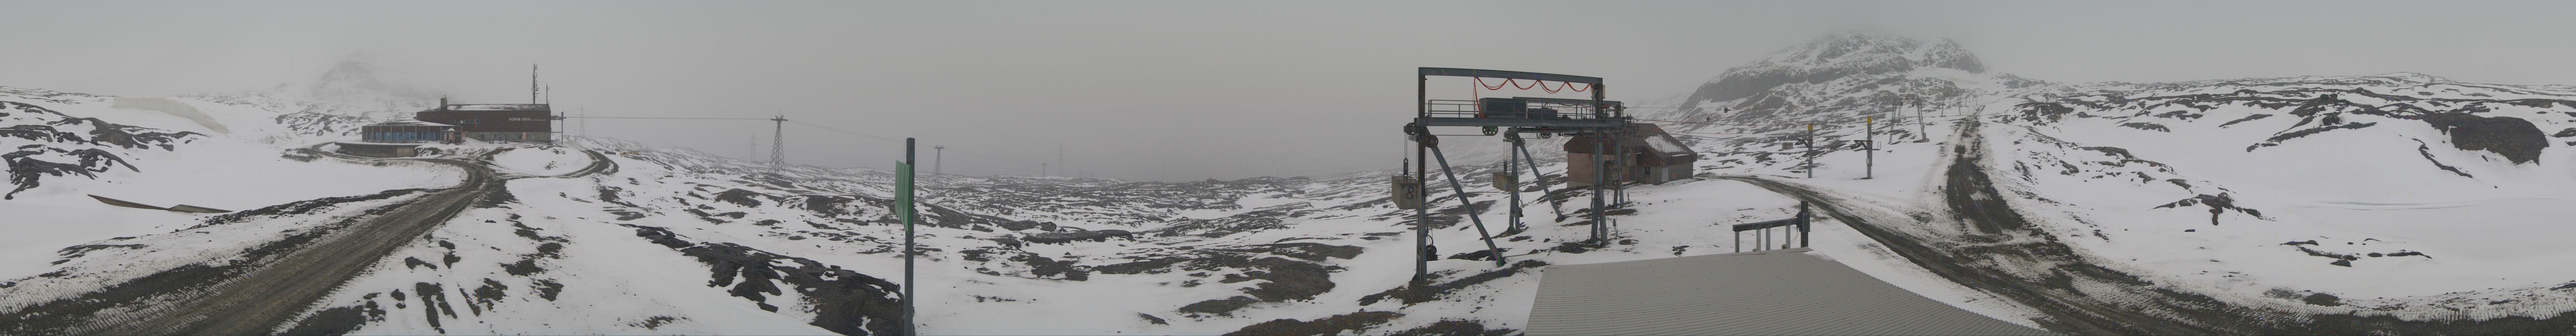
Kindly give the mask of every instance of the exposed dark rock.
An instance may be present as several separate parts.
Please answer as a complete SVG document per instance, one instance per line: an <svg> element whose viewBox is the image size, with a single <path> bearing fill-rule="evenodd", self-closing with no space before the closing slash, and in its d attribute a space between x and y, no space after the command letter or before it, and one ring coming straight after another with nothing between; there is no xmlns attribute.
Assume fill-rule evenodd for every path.
<svg viewBox="0 0 2576 336"><path fill-rule="evenodd" d="M1312 321L1301 321L1293 319L1278 319L1249 325L1237 331L1224 334L1229 336L1248 335L1337 335L1377 327L1405 314L1387 311L1363 311L1316 319Z"/></svg>
<svg viewBox="0 0 2576 336"><path fill-rule="evenodd" d="M2465 113L2439 113L2422 116L2422 120L2434 127L2447 129L2454 147L2464 150L2484 150L2496 153L2517 164L2537 161L2542 150L2549 146L2545 136L2533 123L2523 119L2511 117L2481 117Z"/></svg>
<svg viewBox="0 0 2576 336"><path fill-rule="evenodd" d="M1076 241L1084 241L1099 242L1114 238L1133 239L1133 233L1123 230L1113 230L1048 232L1025 235L1020 239L1028 243L1045 244L1064 244Z"/></svg>
<svg viewBox="0 0 2576 336"><path fill-rule="evenodd" d="M2156 208L2172 208L2205 204L2209 207L2212 214L2211 225L2218 225L2220 217L2226 210L2233 210L2259 218L2264 218L2259 210L2237 207L2227 193L2221 193L2217 195L2208 195L2204 194L2155 207Z"/></svg>
<svg viewBox="0 0 2576 336"><path fill-rule="evenodd" d="M2253 114L2223 123L2217 127L2223 128L2231 125L2248 121L2257 120L2272 116L2269 114Z"/></svg>
<svg viewBox="0 0 2576 336"><path fill-rule="evenodd" d="M1199 313L1221 315L1229 315L1233 311L1238 310L1254 303L1260 302L1260 300L1246 296L1236 296L1228 298L1202 301L1181 307L1177 311L1185 313Z"/></svg>
<svg viewBox="0 0 2576 336"><path fill-rule="evenodd" d="M1533 259L1513 263L1512 267L1488 271L1446 282L1419 288L1411 287L1397 287L1378 293L1363 296L1359 301L1363 306L1371 305L1388 298L1396 298L1408 305L1418 303L1432 301L1457 290L1524 272L1528 269L1548 265L1545 262Z"/></svg>
<svg viewBox="0 0 2576 336"><path fill-rule="evenodd" d="M1518 334L1519 330L1505 328L1501 329L1487 329L1482 322L1470 320L1454 319L1443 319L1430 325L1391 333L1393 335L1468 335L1501 336Z"/></svg>
<svg viewBox="0 0 2576 336"><path fill-rule="evenodd" d="M2341 306L2340 298L2331 294L2321 293L2315 293L2302 298L2302 301L2308 304L2322 306Z"/></svg>
<svg viewBox="0 0 2576 336"><path fill-rule="evenodd" d="M803 300L816 316L810 324L844 335L879 335L899 333L903 302L897 293L901 287L886 280L802 258L775 254L731 243L694 243L679 239L677 235L664 228L622 224L637 229L637 236L673 249L708 265L713 272L709 287L731 286L730 293L757 303L764 300L765 296L782 294L773 284L781 283L800 288Z"/></svg>
<svg viewBox="0 0 2576 336"><path fill-rule="evenodd" d="M359 306L337 307L322 309L298 321L294 325L279 335L344 335L361 327L368 322L384 321L383 317L386 313L373 300Z"/></svg>
<svg viewBox="0 0 2576 336"><path fill-rule="evenodd" d="M757 207L763 204L758 198L769 196L757 192L736 188L717 193L713 200L749 207Z"/></svg>
<svg viewBox="0 0 2576 336"><path fill-rule="evenodd" d="M1084 281L1088 279L1089 272L1079 267L1072 261L1059 261L1032 253L1023 253L1010 257L1009 261L1024 263L1030 267L1032 275L1039 277L1056 277L1060 276L1062 280Z"/></svg>
<svg viewBox="0 0 2576 336"><path fill-rule="evenodd" d="M2460 176L2473 178L2475 177L2463 171L2456 167L2447 165L2439 162L2429 150L2429 145L2420 140L2416 140L2419 144L2419 153L2431 163L2440 169L2451 172Z"/></svg>

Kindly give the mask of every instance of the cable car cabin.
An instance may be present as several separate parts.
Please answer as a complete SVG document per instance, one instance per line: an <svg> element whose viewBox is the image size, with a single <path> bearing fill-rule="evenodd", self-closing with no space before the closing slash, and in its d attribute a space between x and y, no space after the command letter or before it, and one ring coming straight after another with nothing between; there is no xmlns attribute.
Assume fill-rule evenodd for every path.
<svg viewBox="0 0 2576 336"><path fill-rule="evenodd" d="M1595 145L1597 138L1589 136L1571 137L1564 145L1569 164L1567 179L1570 186L1585 187L1593 185L1595 173L1601 161L1613 161L1608 179L1614 183L1634 183L1659 184L1671 181L1692 178L1698 155L1656 124L1629 123L1614 148L1621 156L1599 155Z"/></svg>
<svg viewBox="0 0 2576 336"><path fill-rule="evenodd" d="M458 142L461 136L457 127L453 125L426 122L415 120L396 120L386 122L361 126L362 140L370 142Z"/></svg>
<svg viewBox="0 0 2576 336"><path fill-rule="evenodd" d="M1392 192L1391 199L1396 205L1398 209L1416 209L1421 208L1424 197L1423 183L1411 176L1401 175L1391 176Z"/></svg>

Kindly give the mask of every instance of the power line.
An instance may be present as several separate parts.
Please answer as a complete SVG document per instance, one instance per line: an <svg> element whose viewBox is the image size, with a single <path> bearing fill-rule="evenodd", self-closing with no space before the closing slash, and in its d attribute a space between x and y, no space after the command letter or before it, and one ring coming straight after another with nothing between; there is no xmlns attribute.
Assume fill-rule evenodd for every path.
<svg viewBox="0 0 2576 336"><path fill-rule="evenodd" d="M1714 125L1739 126L1787 126L1804 125L1804 123L1790 124L1742 124L1720 123L1695 122L1687 121L1663 120L1643 119L1636 119L1643 121L1651 121L1677 123L1693 124Z"/></svg>
<svg viewBox="0 0 2576 336"><path fill-rule="evenodd" d="M1693 135L1681 134L1670 134L1675 136L1699 138L1707 139L1722 140L1740 142L1747 142L1780 145L1795 145L1793 144L1776 142L1744 139L1737 138L1717 137Z"/></svg>
<svg viewBox="0 0 2576 336"><path fill-rule="evenodd" d="M770 118L703 118L681 117L597 117L575 116L566 116L565 118L590 118L594 119L599 118L626 119L706 119L729 120L770 120Z"/></svg>
<svg viewBox="0 0 2576 336"><path fill-rule="evenodd" d="M900 140L869 134L841 129L795 120L784 120L785 122L797 124L840 133L850 134L892 142L900 142ZM599 118L622 119L682 119L705 120L777 120L781 118L718 118L696 117L592 117L568 116L567 118ZM1042 163L1014 160L962 150L958 150L962 154L1009 162L1027 164L1042 164Z"/></svg>
<svg viewBox="0 0 2576 336"><path fill-rule="evenodd" d="M793 123L843 133L857 135L893 142L902 142L900 140L857 132L828 127L800 121L788 120L785 122Z"/></svg>

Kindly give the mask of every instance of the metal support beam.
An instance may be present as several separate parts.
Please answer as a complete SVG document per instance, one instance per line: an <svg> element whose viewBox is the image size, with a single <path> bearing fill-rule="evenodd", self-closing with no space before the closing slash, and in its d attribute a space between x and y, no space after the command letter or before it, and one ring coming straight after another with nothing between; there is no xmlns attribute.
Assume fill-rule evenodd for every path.
<svg viewBox="0 0 2576 336"><path fill-rule="evenodd" d="M1516 138L1513 145L1517 149L1525 163L1530 167L1532 172L1536 179L1535 182L1540 188L1544 196L1547 189L1548 184L1543 173L1539 169L1533 158L1530 154L1524 141L1520 141ZM1561 208L1554 203L1550 203L1550 208L1556 216L1558 222L1560 222L1566 217ZM1565 178L1571 178L1571 176L1561 176Z"/></svg>
<svg viewBox="0 0 2576 336"><path fill-rule="evenodd" d="M1497 118L1443 117L1425 117L1415 121L1419 124L1427 126L1444 127L1458 126L1469 127L1543 127L1566 128L1611 128L1620 127L1627 121L1621 118L1575 119L1519 119Z"/></svg>
<svg viewBox="0 0 2576 336"><path fill-rule="evenodd" d="M1433 258L1430 242L1430 231L1427 196L1426 192L1418 195L1415 203L1423 205L1416 207L1415 222L1416 235L1415 246L1416 256L1414 260L1416 268L1409 286L1413 288L1422 288L1428 285L1427 261ZM1412 174L1415 181L1424 181L1427 168L1426 154L1428 146L1416 146L1416 154ZM1418 76L1418 107L1417 112L1427 114L1429 110L1427 96L1427 77ZM1406 131L1412 135L1422 135L1429 134L1424 124L1417 123L1407 127Z"/></svg>
<svg viewBox="0 0 2576 336"><path fill-rule="evenodd" d="M1511 177L1512 183L1504 185L1498 183L1498 187L1506 190L1510 194L1509 223L1505 231L1507 235L1521 232L1525 229L1523 221L1523 204L1520 196L1521 188L1518 182L1518 171L1520 156L1520 151L1507 151L1509 157L1505 160L1506 166L1506 175ZM1516 149L1520 148L1523 141L1517 133L1505 133L1506 140ZM1534 165L1531 170L1537 171Z"/></svg>
<svg viewBox="0 0 2576 336"><path fill-rule="evenodd" d="M1514 71L1423 67L1418 69L1418 76L1441 76L1519 79L1566 82L1593 84L1597 85L1602 83L1602 79L1598 77L1580 76Z"/></svg>
<svg viewBox="0 0 2576 336"><path fill-rule="evenodd" d="M1606 230L1605 201L1603 191L1603 185L1609 183L1610 161L1604 160L1598 156L1608 152L1604 147L1612 140L1608 132L1596 133L1595 150L1587 163L1596 165L1594 182L1590 187L1592 194L1591 214L1592 220L1591 231L1591 239L1596 246L1605 246L1609 243Z"/></svg>
<svg viewBox="0 0 2576 336"><path fill-rule="evenodd" d="M1466 211L1464 216L1468 218L1478 230L1480 236L1488 248L1498 267L1507 266L1505 259L1494 242L1490 233L1482 223L1481 220L1455 174L1436 145L1437 141L1423 141L1440 165L1459 201ZM1426 134L1420 136L1428 138L1433 136ZM1427 203L1424 208L1428 208Z"/></svg>

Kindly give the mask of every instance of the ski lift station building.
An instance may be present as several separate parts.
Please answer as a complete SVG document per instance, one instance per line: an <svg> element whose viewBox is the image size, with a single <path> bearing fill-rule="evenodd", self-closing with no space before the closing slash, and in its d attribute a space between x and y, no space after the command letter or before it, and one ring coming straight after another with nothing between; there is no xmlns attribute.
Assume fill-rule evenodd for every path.
<svg viewBox="0 0 2576 336"><path fill-rule="evenodd" d="M1654 184L1691 178L1698 155L1654 123L1628 123L1619 138L1614 150L1625 157L1614 157L1597 153L1594 137L1571 137L1563 146L1568 156L1570 184L1579 187L1592 185L1593 180L1580 177L1593 176L1601 161L1614 161L1608 178L1615 184L1628 182Z"/></svg>
<svg viewBox="0 0 2576 336"><path fill-rule="evenodd" d="M456 127L462 138L487 141L528 142L551 143L554 119L549 104L449 104L442 98L438 107L416 113L415 119L426 122L452 125Z"/></svg>
<svg viewBox="0 0 2576 336"><path fill-rule="evenodd" d="M372 142L454 142L459 140L461 135L458 126L414 120L395 120L386 122L362 126L362 140Z"/></svg>

